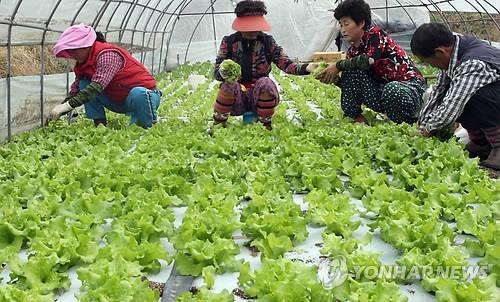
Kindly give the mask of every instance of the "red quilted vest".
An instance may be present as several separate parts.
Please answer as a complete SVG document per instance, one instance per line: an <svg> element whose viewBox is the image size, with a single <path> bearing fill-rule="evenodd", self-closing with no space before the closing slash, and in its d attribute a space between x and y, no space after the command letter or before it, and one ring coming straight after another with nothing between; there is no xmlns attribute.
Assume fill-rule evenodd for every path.
<svg viewBox="0 0 500 302"><path fill-rule="evenodd" d="M90 50L89 56L86 62L82 64L76 63L74 70L77 78L92 78L96 70L96 62L98 55L106 51L118 51L124 59L125 63L123 68L119 70L112 80L104 90L104 92L112 102L120 104L123 103L128 95L131 89L135 87L144 87L150 89L156 89L156 81L147 69L136 59L124 49L112 44L96 41L93 45Z"/></svg>

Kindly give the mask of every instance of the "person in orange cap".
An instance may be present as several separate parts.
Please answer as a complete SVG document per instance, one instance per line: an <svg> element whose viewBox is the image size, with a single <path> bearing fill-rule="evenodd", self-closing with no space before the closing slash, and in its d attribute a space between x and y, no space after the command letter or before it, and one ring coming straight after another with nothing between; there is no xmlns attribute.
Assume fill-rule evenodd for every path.
<svg viewBox="0 0 500 302"><path fill-rule="evenodd" d="M216 60L214 74L216 79L222 82L217 96L213 114L214 124L225 124L230 114L234 116L243 115L244 121L256 119L262 123L267 129L271 130L272 117L279 102L279 96L276 84L269 77L272 62L276 64L284 72L297 75L306 75L314 70L317 64L296 64L287 56L282 47L278 45L272 36L263 32L272 30L264 16L267 12L265 4L261 1L244 0L239 2L235 9L236 17L231 27L237 32L223 37ZM230 72L223 61L230 59L241 66L241 77L235 81L231 79Z"/></svg>

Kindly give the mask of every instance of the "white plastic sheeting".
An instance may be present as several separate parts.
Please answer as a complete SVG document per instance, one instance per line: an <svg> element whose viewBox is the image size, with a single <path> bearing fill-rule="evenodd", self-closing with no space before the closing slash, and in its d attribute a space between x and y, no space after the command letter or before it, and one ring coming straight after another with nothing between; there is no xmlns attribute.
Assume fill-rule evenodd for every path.
<svg viewBox="0 0 500 302"><path fill-rule="evenodd" d="M303 61L309 61L315 51L336 50L334 41L338 34L339 28L332 11L337 5L335 0L299 1L297 2L288 1L285 6L283 1L265 1L268 9L267 18L272 27L271 34L291 58ZM221 14L214 17L208 16L185 16L180 18L174 28L169 46L168 63L167 67L174 66L177 62L214 60L222 37L233 33L231 26L235 14ZM390 32L412 31L419 25L429 21L429 14L427 9L413 6L421 4L420 0L367 0L372 9L374 23L390 28ZM234 11L233 1L222 1L227 5L221 11ZM215 42L213 31L215 23Z"/></svg>
<svg viewBox="0 0 500 302"><path fill-rule="evenodd" d="M500 5L500 1L498 0L483 1L469 0L453 0L444 2L442 1L438 1L422 0L422 3L429 5L429 10L433 11L437 11L438 9L442 11L448 11L455 12L453 11L466 12L481 12L495 14L499 14ZM435 6L433 2L437 3Z"/></svg>
<svg viewBox="0 0 500 302"><path fill-rule="evenodd" d="M98 30L103 30L113 32L124 29L146 30L153 27L155 21L162 16L169 1L157 0L122 1L82 0L51 0L37 1L1 0L0 5L0 20L9 20L13 14L16 25L26 25L40 28L27 28L23 26L13 26L12 31L12 43L40 43L45 23L49 21L48 25L49 31L46 37L46 43L54 42L62 31L72 24L82 22L96 26ZM8 40L8 31L0 31L0 43ZM162 23L156 24L161 29L165 26L166 18Z"/></svg>
<svg viewBox="0 0 500 302"><path fill-rule="evenodd" d="M212 60L215 55L222 36L232 33L231 24L234 17L233 11L237 1L227 0L150 0L116 1L82 0L74 1L56 0L34 1L5 0L0 2L0 45L33 44L53 44L61 32L70 25L83 22L94 26L105 33L108 40L150 49L162 49L161 58L158 52L158 69L164 67L161 63L168 51L167 65L171 66L188 61L197 61ZM304 60L310 59L314 51L328 50L339 30L331 11L336 5L336 0L305 0L293 1L289 0L273 1L267 0L266 4L269 12L267 16L273 28L271 33L293 58ZM367 0L372 7L375 20L387 21L397 29L408 29L429 20L427 8L413 6L422 4L421 0ZM7 25L13 20L14 27Z"/></svg>
<svg viewBox="0 0 500 302"><path fill-rule="evenodd" d="M14 77L10 79L11 89L11 119L12 133L16 133L31 129L41 125L40 107L41 103L40 82L40 76L23 76L21 77ZM64 74L44 75L44 91L43 95L44 115L46 116L51 108L62 101L66 95L66 87L67 77L71 84L75 75L71 74ZM7 79L0 79L0 142L4 140L7 136Z"/></svg>

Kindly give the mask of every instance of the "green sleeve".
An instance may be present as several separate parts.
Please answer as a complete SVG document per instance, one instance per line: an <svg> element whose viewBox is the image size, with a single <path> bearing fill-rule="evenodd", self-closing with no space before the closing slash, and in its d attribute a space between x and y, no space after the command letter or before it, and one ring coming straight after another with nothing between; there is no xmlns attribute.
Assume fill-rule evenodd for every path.
<svg viewBox="0 0 500 302"><path fill-rule="evenodd" d="M100 84L96 82L91 82L88 86L83 89L82 89L74 96L69 98L68 101L71 107L75 108L84 104L91 100L95 99L96 97L104 91L104 89L101 84Z"/></svg>
<svg viewBox="0 0 500 302"><path fill-rule="evenodd" d="M360 55L349 59L345 59L337 61L336 65L337 69L341 71L356 70L368 70L370 66L369 59L369 58L366 54L362 54Z"/></svg>

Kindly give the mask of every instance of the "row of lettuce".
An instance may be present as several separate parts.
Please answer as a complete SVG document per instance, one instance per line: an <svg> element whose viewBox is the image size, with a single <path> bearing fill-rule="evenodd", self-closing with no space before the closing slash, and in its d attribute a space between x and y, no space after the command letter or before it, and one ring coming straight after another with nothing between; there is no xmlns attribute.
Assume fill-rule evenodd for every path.
<svg viewBox="0 0 500 302"><path fill-rule="evenodd" d="M308 77L285 76L275 71L274 76L280 85L282 98L271 132L258 125L243 126L233 119L227 128L214 127L209 136L206 131L216 90L211 80L211 65L207 63L182 66L170 73L159 76L158 80L165 95L160 108L161 122L148 131L127 124L124 119L113 115L107 128L95 127L83 119L68 126L62 122L15 137L14 142L0 146L0 261L11 273L0 285L0 301L51 301L71 286L69 271L75 268L82 287L76 298L81 301L157 301L159 293L149 288L144 276L157 273L161 267L174 259L179 273L204 277L206 286L195 295L184 293L178 301L233 301L233 295L226 291L219 293L211 291L216 274L239 271L239 285L249 296L265 301L378 301L383 300L406 301L407 297L400 292L399 285L416 281L410 277L367 279L356 275L356 268L364 266L383 268L379 253L365 250L369 239L357 240L352 235L362 223L358 215L370 222L368 226L401 252L396 264L409 267L468 266L470 256L482 257L480 264L488 265L488 277L467 281L463 275L452 279L431 273L418 280L426 290L436 295L438 301L489 301L498 297L500 266L500 184L478 169L477 160L469 160L460 145L453 140L446 142L420 137L410 125L399 126L373 118L371 127L354 124L343 118L339 106L339 90ZM324 288L316 279L317 267L286 259L282 256L308 237L306 225L324 226L322 254L328 258L345 258L349 275L346 281L333 289ZM238 229L248 238L249 245L259 250L262 264L256 271L238 257L241 248L232 237ZM204 74L210 79L192 91L186 81L192 73ZM181 225L174 229L173 207L188 206ZM304 213L292 199L292 192L304 192L308 210ZM162 244L162 238L168 238L176 253L169 255ZM360 198L366 211L360 211L351 203L351 197ZM458 234L470 235L462 245L456 239Z"/></svg>

